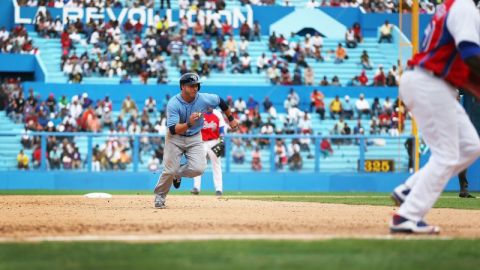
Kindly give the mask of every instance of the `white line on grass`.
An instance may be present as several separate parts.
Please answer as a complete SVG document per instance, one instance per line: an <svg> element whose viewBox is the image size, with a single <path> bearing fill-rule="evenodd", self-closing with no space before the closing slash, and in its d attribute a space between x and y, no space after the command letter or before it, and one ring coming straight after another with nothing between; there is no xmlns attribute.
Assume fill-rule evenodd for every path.
<svg viewBox="0 0 480 270"><path fill-rule="evenodd" d="M198 234L168 235L154 234L152 235L91 235L69 236L44 236L22 237L0 237L0 243L21 242L86 242L103 241L126 242L172 242L195 241L226 240L277 240L300 241L311 241L334 240L350 239L363 240L450 240L455 239L451 237L428 235L346 235L324 234L215 234Z"/></svg>

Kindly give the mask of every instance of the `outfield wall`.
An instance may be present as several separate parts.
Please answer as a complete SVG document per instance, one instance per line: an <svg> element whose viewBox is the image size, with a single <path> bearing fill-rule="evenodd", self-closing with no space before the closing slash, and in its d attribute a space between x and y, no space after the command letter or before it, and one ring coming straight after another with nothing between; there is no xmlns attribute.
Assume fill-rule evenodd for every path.
<svg viewBox="0 0 480 270"><path fill-rule="evenodd" d="M224 174L223 183L225 192L234 191L248 191L319 192L359 191L363 192L389 192L396 186L403 182L409 175L408 173L396 173L392 174L382 173L317 173L294 173L285 172L281 173L232 173ZM152 190L160 174L146 173L112 172L98 173L72 172L23 172L6 172L0 173L0 190L28 189L69 190ZM202 179L202 190L213 191L212 172L207 172ZM181 190L188 191L193 187L193 181L187 178L182 181ZM458 181L454 178L447 186L448 191L459 191ZM478 181L471 181L471 190L480 190L480 186Z"/></svg>

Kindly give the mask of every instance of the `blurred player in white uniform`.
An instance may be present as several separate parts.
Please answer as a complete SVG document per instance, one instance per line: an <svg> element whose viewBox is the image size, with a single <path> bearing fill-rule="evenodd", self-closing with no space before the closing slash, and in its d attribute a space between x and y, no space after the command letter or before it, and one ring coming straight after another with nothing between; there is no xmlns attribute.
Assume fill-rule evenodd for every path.
<svg viewBox="0 0 480 270"><path fill-rule="evenodd" d="M433 18L425 32L425 37L422 44L420 52L409 61L408 66L401 79L400 88L400 96L412 113L416 120L420 131L426 144L430 147L432 154L427 164L393 191L392 196L396 203L401 206L393 217L390 227L391 233L422 233L426 234L437 233L441 230L436 226L428 225L424 220L425 216L437 200L450 178L463 170L476 160L480 154L480 140L474 127L464 109L456 100L457 94L456 88L463 89L480 98L480 12L475 7L474 0L446 0L443 4L439 5Z"/></svg>
<svg viewBox="0 0 480 270"><path fill-rule="evenodd" d="M225 130L225 122L223 117L221 113L217 110L210 108L204 115L204 123L203 127L201 131L203 143L207 155L210 160L212 165L213 175L213 179L215 190L215 194L220 197L223 193L222 171L221 164L221 157L216 155L212 148L219 143L221 138L224 134ZM201 188L201 175L194 177L194 185L191 193L195 195L199 195Z"/></svg>

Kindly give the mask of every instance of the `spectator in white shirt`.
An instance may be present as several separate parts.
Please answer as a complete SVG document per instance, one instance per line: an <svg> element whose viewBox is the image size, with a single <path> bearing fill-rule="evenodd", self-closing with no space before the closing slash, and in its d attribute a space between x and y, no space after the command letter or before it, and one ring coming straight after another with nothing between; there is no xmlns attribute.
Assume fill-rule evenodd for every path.
<svg viewBox="0 0 480 270"><path fill-rule="evenodd" d="M390 115L393 111L393 105L389 97L386 97L386 98L383 104L383 111Z"/></svg>
<svg viewBox="0 0 480 270"><path fill-rule="evenodd" d="M320 50L323 45L323 38L318 34L320 33L315 33L314 37L312 39L312 46L313 44L314 48L319 48Z"/></svg>
<svg viewBox="0 0 480 270"><path fill-rule="evenodd" d="M38 0L28 0L27 4L25 4L29 7L37 7L38 5Z"/></svg>
<svg viewBox="0 0 480 270"><path fill-rule="evenodd" d="M151 96L145 100L145 105L144 109L146 109L148 113L156 113L157 109L156 108L156 100L152 97Z"/></svg>
<svg viewBox="0 0 480 270"><path fill-rule="evenodd" d="M71 42L77 43L81 43L82 39L81 35L76 31L78 30L74 30L69 36L69 38L73 41Z"/></svg>
<svg viewBox="0 0 480 270"><path fill-rule="evenodd" d="M69 104L69 114L75 119L76 119L81 115L82 111L82 107L78 101L78 96L75 95L72 99L72 103Z"/></svg>
<svg viewBox="0 0 480 270"><path fill-rule="evenodd" d="M98 30L95 30L91 35L89 40L90 44L94 45L98 43L99 41L100 36Z"/></svg>
<svg viewBox="0 0 480 270"><path fill-rule="evenodd" d="M304 51L306 56L308 57L312 57L314 52L312 39L310 34L307 34L304 39L303 44Z"/></svg>
<svg viewBox="0 0 480 270"><path fill-rule="evenodd" d="M313 85L315 81L313 69L309 66L305 69L304 76L304 80L306 85Z"/></svg>
<svg viewBox="0 0 480 270"><path fill-rule="evenodd" d="M142 60L147 58L147 53L145 49L142 45L143 44L137 44L136 47L135 51L134 49L135 58L138 60Z"/></svg>
<svg viewBox="0 0 480 270"><path fill-rule="evenodd" d="M244 112L246 108L246 103L240 96L234 103L234 107L237 112L240 113L244 113Z"/></svg>
<svg viewBox="0 0 480 270"><path fill-rule="evenodd" d="M355 36L355 32L354 34L353 28L350 28L345 34L345 39L346 47L349 48L356 48L357 46L357 42Z"/></svg>
<svg viewBox="0 0 480 270"><path fill-rule="evenodd" d="M262 71L266 69L267 69L268 65L268 59L265 54L266 53L262 53L262 55L257 58L257 64L256 62L257 68L257 74L259 74L261 70Z"/></svg>
<svg viewBox="0 0 480 270"><path fill-rule="evenodd" d="M63 0L56 0L54 4L54 7L57 8L62 8L64 7L64 3Z"/></svg>
<svg viewBox="0 0 480 270"><path fill-rule="evenodd" d="M241 39L239 46L239 50L240 54L247 53L248 51L249 41L242 36Z"/></svg>
<svg viewBox="0 0 480 270"><path fill-rule="evenodd" d="M9 32L5 29L7 28L3 27L0 30L0 42L2 42L6 41L9 37Z"/></svg>
<svg viewBox="0 0 480 270"><path fill-rule="evenodd" d="M54 30L57 34L59 36L61 35L64 29L63 24L59 18L57 18L54 23L53 30L54 28Z"/></svg>
<svg viewBox="0 0 480 270"><path fill-rule="evenodd" d="M287 96L291 98L291 103L293 107L298 107L300 102L300 98L293 88L292 89L291 87L289 95Z"/></svg>
<svg viewBox="0 0 480 270"><path fill-rule="evenodd" d="M66 76L69 76L73 71L73 65L70 59L68 59L65 63L63 67L63 71Z"/></svg>
<svg viewBox="0 0 480 270"><path fill-rule="evenodd" d="M247 72L252 73L251 66L250 61L251 63L251 59L247 52L240 58L241 68L241 73L243 73Z"/></svg>
<svg viewBox="0 0 480 270"><path fill-rule="evenodd" d="M384 24L380 27L380 37L378 41L378 43L382 43L385 39L388 43L392 43L392 30L393 26L390 24L388 20L386 20Z"/></svg>
<svg viewBox="0 0 480 270"><path fill-rule="evenodd" d="M370 116L370 105L368 101L364 98L364 94L362 93L361 93L358 100L355 102L355 106L358 114L358 116L360 119L362 115L365 114L368 116Z"/></svg>
<svg viewBox="0 0 480 270"><path fill-rule="evenodd" d="M298 126L297 126L300 131L307 130L309 130L312 125L311 122L310 118L308 114L309 113L304 113L303 117L299 119L298 124Z"/></svg>

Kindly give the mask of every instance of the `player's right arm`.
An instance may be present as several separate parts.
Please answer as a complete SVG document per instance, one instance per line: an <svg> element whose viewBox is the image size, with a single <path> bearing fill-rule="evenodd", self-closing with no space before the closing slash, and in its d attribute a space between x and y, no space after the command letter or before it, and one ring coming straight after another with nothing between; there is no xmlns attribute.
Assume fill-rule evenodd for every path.
<svg viewBox="0 0 480 270"><path fill-rule="evenodd" d="M169 130L172 135L179 134L184 134L189 128L193 126L196 121L201 117L201 114L197 113L195 113L191 114L187 123L180 123L179 109L179 104L174 102L168 102L167 107L167 126Z"/></svg>
<svg viewBox="0 0 480 270"><path fill-rule="evenodd" d="M470 69L470 78L460 87L469 92L478 98L480 98L480 13L471 0L457 0L453 5L447 19L447 26L455 41L455 43L462 59Z"/></svg>

